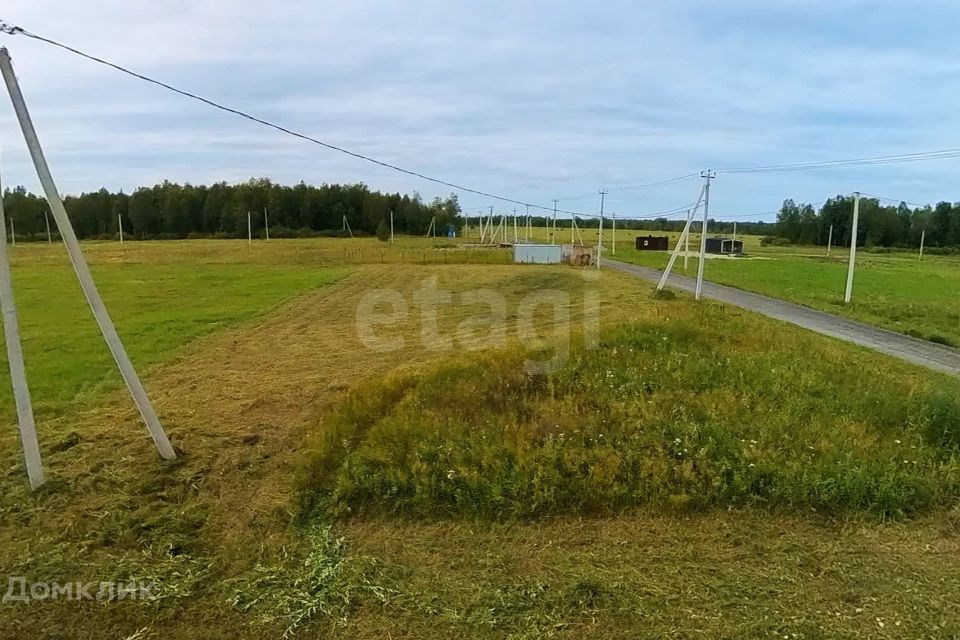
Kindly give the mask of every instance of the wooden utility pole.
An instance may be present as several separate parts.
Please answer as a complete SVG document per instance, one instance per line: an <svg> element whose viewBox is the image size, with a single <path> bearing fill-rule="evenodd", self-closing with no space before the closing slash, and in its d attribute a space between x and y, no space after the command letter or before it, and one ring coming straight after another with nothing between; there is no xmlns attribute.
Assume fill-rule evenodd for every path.
<svg viewBox="0 0 960 640"><path fill-rule="evenodd" d="M554 206L553 210L553 214L551 234L551 245L555 244L556 228L557 206L559 199L554 197L553 202Z"/></svg>
<svg viewBox="0 0 960 640"><path fill-rule="evenodd" d="M6 227L3 208L2 197L0 197L0 252L0 309L2 313L7 356L17 414L20 439L28 478L31 489L36 489L45 482L30 395L26 377L17 315L15 305L6 244Z"/></svg>
<svg viewBox="0 0 960 640"><path fill-rule="evenodd" d="M704 193L704 211L701 232L701 238L700 257L698 267L698 273L695 294L695 299L700 301L702 292L703 280L706 257L706 247L708 220L710 185L711 181L716 175L711 169L701 173L701 177L705 178Z"/></svg>
<svg viewBox="0 0 960 640"><path fill-rule="evenodd" d="M53 180L13 69L7 49L0 47L0 69L12 101L16 115L35 168L71 262L85 296L106 342L160 455L166 459L173 459L177 456L158 419L150 401L117 333L91 275L58 190Z"/></svg>
<svg viewBox="0 0 960 640"><path fill-rule="evenodd" d="M598 271L600 269L602 248L602 243L603 221L604 211L605 195L609 192L605 189L602 189L598 192L601 196L601 201L598 233L597 256L596 263Z"/></svg>
<svg viewBox="0 0 960 640"><path fill-rule="evenodd" d="M689 238L693 217L696 213L704 196L705 187L701 187L696 204L692 210L688 210L686 223L677 242L666 267L663 272L656 288L656 291L662 291L672 270L681 248ZM689 252L685 250L685 254Z"/></svg>
<svg viewBox="0 0 960 640"><path fill-rule="evenodd" d="M852 295L856 254L856 249L858 229L860 194L859 192L854 192L854 205L850 247L847 280L844 300L847 304L851 302Z"/></svg>

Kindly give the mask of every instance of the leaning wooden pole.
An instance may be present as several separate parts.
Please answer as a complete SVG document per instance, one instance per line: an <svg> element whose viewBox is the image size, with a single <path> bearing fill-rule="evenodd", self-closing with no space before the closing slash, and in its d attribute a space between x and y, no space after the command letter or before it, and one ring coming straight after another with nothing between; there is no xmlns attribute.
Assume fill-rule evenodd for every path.
<svg viewBox="0 0 960 640"><path fill-rule="evenodd" d="M176 454L161 425L133 365L128 356L95 284L46 161L12 66L8 50L0 46L0 69L39 179L43 188L58 229L81 287L98 325L146 426L161 456L166 459L174 459Z"/></svg>

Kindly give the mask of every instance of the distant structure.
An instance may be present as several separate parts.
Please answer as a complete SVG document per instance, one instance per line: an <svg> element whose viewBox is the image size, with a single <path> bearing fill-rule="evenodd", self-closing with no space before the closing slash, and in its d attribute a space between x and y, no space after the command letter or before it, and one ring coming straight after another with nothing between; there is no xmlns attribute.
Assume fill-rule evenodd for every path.
<svg viewBox="0 0 960 640"><path fill-rule="evenodd" d="M706 252L711 254L732 255L739 255L743 253L743 241L719 237L706 238Z"/></svg>
<svg viewBox="0 0 960 640"><path fill-rule="evenodd" d="M635 248L639 251L665 251L669 249L669 241L667 236L653 236L649 235L646 237L636 237L636 243Z"/></svg>
<svg viewBox="0 0 960 640"><path fill-rule="evenodd" d="M513 255L514 263L523 264L560 264L563 260L564 247L560 245L538 244L513 244Z"/></svg>

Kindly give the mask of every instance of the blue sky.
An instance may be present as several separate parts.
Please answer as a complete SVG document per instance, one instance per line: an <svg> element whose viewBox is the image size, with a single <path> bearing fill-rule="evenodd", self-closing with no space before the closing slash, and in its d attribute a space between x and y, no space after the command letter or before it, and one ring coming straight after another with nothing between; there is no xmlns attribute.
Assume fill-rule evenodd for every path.
<svg viewBox="0 0 960 640"><path fill-rule="evenodd" d="M457 183L548 206L553 200L609 188L608 209L623 217L672 209L696 200L697 181L640 190L617 189L715 168L841 159L960 147L960 38L960 3L833 0L622 2L471 2L354 0L350 2L304 2L88 0L84 2L6 0L0 17L36 32L343 147ZM215 111L35 41L4 35L60 190L68 194L103 187L126 190L167 179L200 183L263 176L282 182L364 182L376 189L444 196L450 190L341 155ZM955 177L960 159L788 173L720 174L711 193L711 215L720 218L776 210L784 197L813 202L856 190L914 202L960 200ZM0 142L3 182L39 190L6 97L0 100ZM596 212L599 196L562 200L561 208ZM497 202L463 193L460 200L468 213Z"/></svg>

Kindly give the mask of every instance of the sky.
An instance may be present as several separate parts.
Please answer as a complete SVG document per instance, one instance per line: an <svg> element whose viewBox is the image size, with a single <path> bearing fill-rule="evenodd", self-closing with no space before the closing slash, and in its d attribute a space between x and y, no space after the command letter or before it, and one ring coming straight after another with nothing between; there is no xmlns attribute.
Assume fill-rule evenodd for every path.
<svg viewBox="0 0 960 640"><path fill-rule="evenodd" d="M709 214L717 219L770 220L784 198L811 203L854 190L917 203L960 200L955 177L960 159L784 173L728 174L721 169L878 156L960 147L960 38L960 4L955 1L764 0L547 2L542 0L457 2L430 0L273 1L5 0L0 18L39 34L336 145L457 184L550 208L557 197L562 209L590 213L599 210L598 188L607 188L606 211L624 219L684 207L698 199L699 178L639 190L630 187L720 168L712 187ZM35 40L0 34L0 43L8 48L60 192L77 193L101 188L129 190L167 180L200 184L264 177L283 183L364 182L373 189L445 197L451 189L328 150L204 106ZM0 169L4 185L40 189L7 98L0 97ZM467 214L489 207L508 212L515 206L469 193L457 194Z"/></svg>

